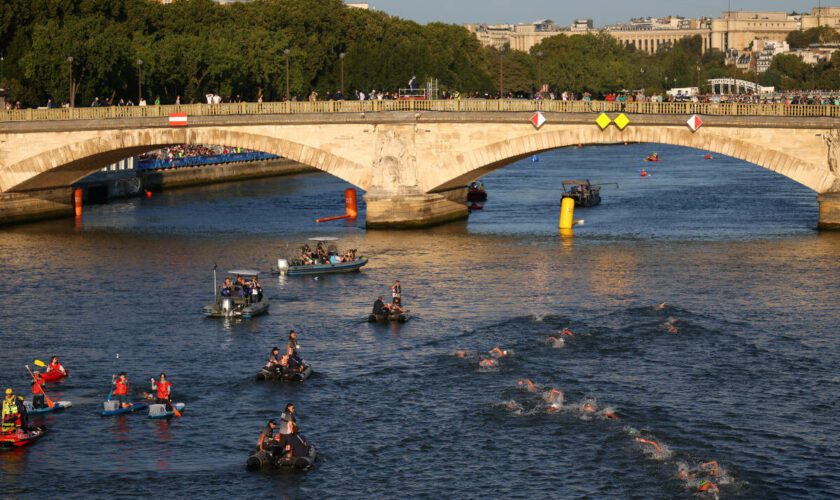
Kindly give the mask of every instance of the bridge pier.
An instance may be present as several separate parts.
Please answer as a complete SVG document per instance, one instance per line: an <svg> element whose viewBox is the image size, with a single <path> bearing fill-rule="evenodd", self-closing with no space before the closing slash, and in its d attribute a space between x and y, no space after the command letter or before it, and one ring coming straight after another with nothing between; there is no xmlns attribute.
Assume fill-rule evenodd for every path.
<svg viewBox="0 0 840 500"><path fill-rule="evenodd" d="M469 214L466 203L467 188L461 188L441 193L410 193L406 194L369 192L365 195L366 207L366 227L374 229L406 229L426 227L437 225L452 221L466 218Z"/></svg>
<svg viewBox="0 0 840 500"><path fill-rule="evenodd" d="M62 187L64 188L46 189L22 192L0 193L0 226L4 225L58 217L71 217L75 214L72 197L73 187Z"/></svg>
<svg viewBox="0 0 840 500"><path fill-rule="evenodd" d="M824 193L817 196L817 200L819 204L819 219L818 228L821 230L840 230L840 192L835 193Z"/></svg>

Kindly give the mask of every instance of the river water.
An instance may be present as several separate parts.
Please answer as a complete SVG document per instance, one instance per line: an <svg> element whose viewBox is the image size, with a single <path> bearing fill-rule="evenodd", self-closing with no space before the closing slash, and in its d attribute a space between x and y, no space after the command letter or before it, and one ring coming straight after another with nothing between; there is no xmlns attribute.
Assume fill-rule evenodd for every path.
<svg viewBox="0 0 840 500"><path fill-rule="evenodd" d="M840 234L815 232L817 208L813 192L761 168L721 156L707 162L697 150L657 146L664 161L639 177L650 144L558 150L502 169L484 178L491 200L467 222L408 232L365 231L357 221L315 225L314 218L341 213L345 184L329 175L313 174L183 190L86 209L82 224L61 220L0 229L0 271L10 287L0 298L0 379L3 385L28 390L24 365L59 353L73 376L49 387L49 396L74 402L69 411L42 419L51 432L28 449L0 453L3 494L27 497L58 493L71 497L178 495L190 497L495 497L692 498L692 487L674 477L678 467L716 459L723 467L722 498L826 498L840 495L838 296L840 289ZM200 308L212 298L212 268L254 267L268 272L278 256L316 235L336 236L372 259L361 274L318 278L263 277L271 314L242 323L203 319ZM304 433L320 450L317 467L306 474L247 473L243 465L267 418L278 416L287 401L295 401ZM147 379L165 370L173 382L175 399L188 404L182 418L168 422L150 421L143 415L104 419L95 414L108 392L111 373L125 369L138 390L147 390ZM281 343L291 327L301 332L302 353L317 372L302 385L281 385L251 381L271 347ZM603 205L575 212L585 223L570 237L557 236L561 180L579 177L619 184L603 190ZM372 301L396 278L402 279L404 300L417 317L399 327L364 323ZM537 395L518 390L516 381L523 378L565 391L566 408L550 414ZM610 421L574 409L588 397L615 408L622 420ZM477 360L496 344L514 352L495 369L479 369ZM550 346L546 337L568 327L575 333L561 349ZM663 447L662 454L634 441L634 430ZM468 358L455 358L456 350L469 350Z"/></svg>

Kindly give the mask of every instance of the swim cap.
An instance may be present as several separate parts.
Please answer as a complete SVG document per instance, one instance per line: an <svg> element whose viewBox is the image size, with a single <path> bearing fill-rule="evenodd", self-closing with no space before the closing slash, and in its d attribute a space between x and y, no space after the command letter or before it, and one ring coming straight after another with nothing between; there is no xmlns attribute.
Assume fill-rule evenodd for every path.
<svg viewBox="0 0 840 500"><path fill-rule="evenodd" d="M6 396L7 395L9 395L13 394L13 392L11 388L7 388L5 391Z"/></svg>

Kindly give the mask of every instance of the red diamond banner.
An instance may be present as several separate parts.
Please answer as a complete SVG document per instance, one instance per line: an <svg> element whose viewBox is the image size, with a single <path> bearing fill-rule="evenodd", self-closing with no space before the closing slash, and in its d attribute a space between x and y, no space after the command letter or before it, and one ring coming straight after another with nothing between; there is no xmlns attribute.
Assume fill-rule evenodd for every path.
<svg viewBox="0 0 840 500"><path fill-rule="evenodd" d="M688 120L687 123L688 127L693 131L691 132L696 132L702 125L703 123L701 119L696 115L692 115Z"/></svg>
<svg viewBox="0 0 840 500"><path fill-rule="evenodd" d="M544 116L541 112L537 111L533 115L530 120L533 126L538 129L546 122L546 118Z"/></svg>

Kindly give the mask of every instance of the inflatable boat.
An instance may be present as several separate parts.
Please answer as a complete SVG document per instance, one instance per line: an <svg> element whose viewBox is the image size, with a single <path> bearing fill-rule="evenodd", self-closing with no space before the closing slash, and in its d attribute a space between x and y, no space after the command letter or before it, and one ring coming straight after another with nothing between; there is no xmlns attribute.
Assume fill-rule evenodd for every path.
<svg viewBox="0 0 840 500"><path fill-rule="evenodd" d="M64 373L57 371L52 371L41 373L41 376L45 382L55 382L61 380L69 375L69 371L66 369Z"/></svg>
<svg viewBox="0 0 840 500"><path fill-rule="evenodd" d="M34 408L29 400L23 403L27 410L27 413L31 415L36 415L57 412L61 411L72 406L72 403L69 401L59 401L55 402L53 407L51 408L47 406L42 408Z"/></svg>
<svg viewBox="0 0 840 500"><path fill-rule="evenodd" d="M104 401L104 409L96 413L102 416L113 416L132 413L147 409L149 405L145 402L134 402L131 406L124 408L120 408L119 403L117 400Z"/></svg>
<svg viewBox="0 0 840 500"><path fill-rule="evenodd" d="M303 363L305 368L301 371L290 372L286 373L279 373L274 370L263 368L258 373L255 378L258 381L272 381L295 382L301 382L307 379L311 375L312 371L311 365Z"/></svg>
<svg viewBox="0 0 840 500"><path fill-rule="evenodd" d="M218 292L219 288L215 287L217 291L213 303L204 306L203 312L206 317L240 318L250 318L264 314L268 312L270 305L268 298L262 295L252 294L253 290L247 289L237 283L232 283L233 290L231 296L225 296ZM253 270L241 270L236 269L228 271L229 275L241 276L246 279L258 278L259 271ZM216 272L214 268L214 287L216 283Z"/></svg>
<svg viewBox="0 0 840 500"><path fill-rule="evenodd" d="M373 323L384 323L395 322L404 323L411 319L410 311L406 311L405 313L393 315L391 314L384 315L382 314L370 314L368 318L368 322Z"/></svg>
<svg viewBox="0 0 840 500"><path fill-rule="evenodd" d="M27 431L20 429L14 432L6 434L0 434L0 446L7 447L20 447L28 445L34 442L46 433L46 427L38 427Z"/></svg>
<svg viewBox="0 0 840 500"><path fill-rule="evenodd" d="M250 471L269 470L275 470L302 471L311 469L315 462L317 452L314 445L309 445L307 456L289 458L285 457L275 459L267 451L258 451L247 458L246 467Z"/></svg>

